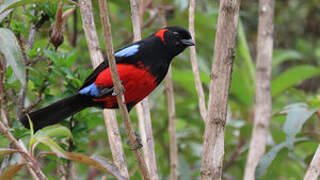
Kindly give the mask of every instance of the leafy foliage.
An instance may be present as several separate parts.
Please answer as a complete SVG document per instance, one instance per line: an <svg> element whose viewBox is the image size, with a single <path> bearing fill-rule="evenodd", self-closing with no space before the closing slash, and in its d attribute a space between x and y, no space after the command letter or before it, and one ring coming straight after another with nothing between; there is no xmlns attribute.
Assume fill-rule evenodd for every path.
<svg viewBox="0 0 320 180"><path fill-rule="evenodd" d="M53 174L57 179L56 168L59 164L68 167L69 160L76 163L76 171L79 179L88 179L89 165L103 170L95 174L95 178L100 178L106 172L113 172L113 166L100 156L89 156L84 154L98 154L111 160L111 151L108 144L101 111L95 108L87 109L62 122L62 126L52 126L32 134L16 121L16 100L23 84L28 84L26 106L34 110L73 94L92 70L90 64L87 46L81 25L79 9L68 21L64 33L65 40L57 52L49 44L49 30L54 21L57 2L64 2L64 11L74 5L74 1L64 0L49 1L45 0L2 0L3 4L0 7L0 61L7 63L4 82L5 92L1 106L9 120L10 131L18 138L29 144L29 152L40 157L39 163L43 164L42 169L45 174ZM320 35L319 18L320 0L305 1L291 0L289 1L276 1L275 34L272 80L273 113L268 140L267 152L261 161L256 172L257 177L264 179L302 179L306 166L310 162L319 140L319 121L315 113L320 107L319 88L320 41L316 38ZM228 120L226 125L224 174L235 179L242 179L251 135L254 108L257 17L257 0L242 1L235 63L232 76L230 95ZM197 104L198 102L188 51L175 59L172 68L176 103L178 148L179 152L179 172L181 179L196 179L200 174L201 149L204 124L200 116ZM218 14L218 1L198 1L195 25L198 58L201 78L207 97L210 78L209 74L212 61L213 45ZM166 102L162 85L150 97L153 131L155 139L155 147L158 169L161 179L169 179L168 119ZM132 31L129 5L123 1L111 0L109 5L113 32L114 45L119 48L129 42ZM168 25L179 25L187 27L187 9L188 1L172 0L164 0ZM160 23L158 18L151 19L158 5L154 2L153 6L147 7L143 17L144 22L151 20L151 24L145 26L142 32L144 38L159 28ZM23 179L28 171L18 170L24 166L17 164L18 158L14 155L12 162L2 173L7 172L13 177L19 171L17 179ZM139 173L136 169L136 164L124 139L124 144L129 171L133 174L131 179L141 179ZM20 153L9 148L9 142L4 136L0 136L0 161L5 155ZM95 20L101 43L102 35L97 1L93 1ZM27 44L32 24L39 26L32 49ZM136 128L138 127L136 113L133 109L130 114ZM126 140L123 124L120 123L121 137ZM49 151L53 154L45 155Z"/></svg>

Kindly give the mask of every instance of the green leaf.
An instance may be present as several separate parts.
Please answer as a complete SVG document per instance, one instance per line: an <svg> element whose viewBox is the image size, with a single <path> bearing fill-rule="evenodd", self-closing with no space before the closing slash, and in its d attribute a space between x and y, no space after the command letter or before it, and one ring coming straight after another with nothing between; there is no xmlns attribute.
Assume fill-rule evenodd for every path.
<svg viewBox="0 0 320 180"><path fill-rule="evenodd" d="M22 54L17 40L14 34L8 29L4 28L0 28L0 51L5 57L8 63L12 68L15 74L21 83L23 87L26 83L26 70L24 64L23 66L22 58Z"/></svg>
<svg viewBox="0 0 320 180"><path fill-rule="evenodd" d="M286 141L289 142L289 146L288 146L290 150L294 150L293 149L294 140L296 136L301 130L304 123L314 114L316 110L310 110L308 109L308 105L303 103L296 103L298 104L293 104L287 107L286 109L289 109L289 111L287 115L286 120L283 127L283 130L286 134Z"/></svg>
<svg viewBox="0 0 320 180"><path fill-rule="evenodd" d="M56 125L48 126L38 131L37 132L31 139L29 143L29 145L31 148L35 148L33 145L40 142L47 145L48 146L54 151L57 150L64 150L60 148L59 148L57 144L51 138L51 137L58 136L65 136L71 138L72 138L72 134L70 130L67 128L58 124ZM47 141L49 142L44 142Z"/></svg>
<svg viewBox="0 0 320 180"><path fill-rule="evenodd" d="M302 66L297 66L290 68L272 80L272 90L271 88L272 93L272 97L274 97L278 95L289 88L290 88L297 85L304 80L315 76L320 75L320 68L314 67L315 66L304 65L300 65Z"/></svg>
<svg viewBox="0 0 320 180"><path fill-rule="evenodd" d="M284 62L289 61L298 60L302 59L303 55L298 52L293 50L275 50L274 52L272 64L272 67L274 67Z"/></svg>
<svg viewBox="0 0 320 180"><path fill-rule="evenodd" d="M58 145L54 140L47 136L42 136L41 138L37 139L37 142L42 142L40 143L44 144L49 147L52 151L56 153L58 157L61 157L66 158L65 154L66 152L63 148Z"/></svg>
<svg viewBox="0 0 320 180"><path fill-rule="evenodd" d="M38 139L38 141L47 146L59 157L60 157L78 162L93 166L117 178L118 179L126 179L122 176L121 176L117 170L117 168L112 165L112 164L108 162L103 158L99 156L90 157L86 155L78 153L68 152L58 145L54 140L47 136L42 136Z"/></svg>
<svg viewBox="0 0 320 180"><path fill-rule="evenodd" d="M10 9L25 5L36 3L41 3L58 2L62 2L69 3L75 5L77 5L77 3L70 0L12 0L8 3L6 3L1 6L0 10L0 14L1 14L6 11Z"/></svg>
<svg viewBox="0 0 320 180"><path fill-rule="evenodd" d="M65 136L71 138L72 138L72 134L70 130L64 126L57 124L56 125L48 126L36 132L36 134L34 136L35 139L38 139L44 136L52 137L57 136Z"/></svg>
<svg viewBox="0 0 320 180"><path fill-rule="evenodd" d="M9 167L1 174L0 175L0 180L12 180L21 168L25 166L27 164L25 163L21 164L15 165Z"/></svg>
<svg viewBox="0 0 320 180"><path fill-rule="evenodd" d="M283 149L288 147L290 142L286 141L275 146L266 154L261 158L256 169L255 174L255 178L257 179L261 179L267 172L267 171L271 164L274 160L279 152ZM305 139L307 138L298 138L294 140L294 143L307 140Z"/></svg>
<svg viewBox="0 0 320 180"><path fill-rule="evenodd" d="M248 45L245 33L241 20L239 22L239 31L238 29L239 42L238 46L239 52L241 56L244 61L244 64L246 68L250 78L250 81L253 85L255 82L255 67L250 53L250 49Z"/></svg>
<svg viewBox="0 0 320 180"><path fill-rule="evenodd" d="M95 155L97 156L90 157L86 155L78 153L70 152L66 152L66 158L74 161L89 165L99 169L117 178L118 179L122 180L127 179L120 175L116 167L111 164L112 163L107 162L107 160L100 156Z"/></svg>
<svg viewBox="0 0 320 180"><path fill-rule="evenodd" d="M4 156L8 154L19 153L19 151L14 149L6 148L0 148L0 157Z"/></svg>

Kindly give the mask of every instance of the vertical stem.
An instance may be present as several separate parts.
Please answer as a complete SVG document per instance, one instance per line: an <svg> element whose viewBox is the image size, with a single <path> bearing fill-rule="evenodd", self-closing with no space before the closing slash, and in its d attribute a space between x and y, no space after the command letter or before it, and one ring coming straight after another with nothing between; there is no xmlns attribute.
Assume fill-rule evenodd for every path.
<svg viewBox="0 0 320 180"><path fill-rule="evenodd" d="M144 159L145 159L149 174L150 174L150 179L154 179L155 180L159 179L157 171L156 161L154 147L154 142L152 130L151 120L150 109L149 105L148 98L146 98L139 103L138 103L136 107L137 109L139 121L139 125L140 133L142 141L144 154ZM137 41L141 40L141 26L139 9L136 0L130 0L131 13L131 17L133 29L133 41Z"/></svg>
<svg viewBox="0 0 320 180"><path fill-rule="evenodd" d="M235 50L235 42L237 30L239 12L240 0L221 0L220 5L216 36L215 40L214 57L211 73L210 91L209 95L208 118L205 129L204 137L202 161L201 174L201 179L206 180L221 179L222 173L222 167L224 151L224 133L227 113L228 97L230 86L231 75Z"/></svg>
<svg viewBox="0 0 320 180"><path fill-rule="evenodd" d="M105 0L99 0L99 5L102 10L104 11L100 11L101 20L104 34L104 41L106 46L109 65L114 86L114 90L117 95L117 101L124 123L126 131L129 137L129 143L134 146L137 146L137 138L134 131L132 123L131 123L127 108L127 107L124 102L124 96L122 91L122 87L117 69L114 53L112 41L111 27L109 19L109 12L107 7L107 1ZM150 179L150 175L148 173L147 167L145 162L143 158L141 150L140 151L139 149L134 151L135 157L137 161L143 177L145 179Z"/></svg>
<svg viewBox="0 0 320 180"><path fill-rule="evenodd" d="M245 172L244 179L249 180L255 180L255 170L258 163L260 159L263 155L265 151L267 137L270 123L272 106L271 101L271 93L270 91L272 62L273 44L273 29L274 7L274 0L259 0L259 20L258 29L257 52L257 65L256 78L256 98L254 121L254 125L252 135Z"/></svg>
<svg viewBox="0 0 320 180"><path fill-rule="evenodd" d="M204 93L202 84L201 82L199 70L197 57L196 52L196 48L195 46L191 46L190 49L190 58L192 66L192 70L194 75L194 78L196 89L198 96L198 104L201 116L205 123L207 116L207 110L206 106ZM195 14L196 0L190 0L189 11L189 30L193 39L195 40L195 35L194 24Z"/></svg>
<svg viewBox="0 0 320 180"><path fill-rule="evenodd" d="M306 173L304 177L304 180L317 180L320 173L320 145L318 145L318 147L310 164Z"/></svg>
<svg viewBox="0 0 320 180"><path fill-rule="evenodd" d="M177 180L178 178L178 151L176 133L176 121L175 104L174 93L172 77L172 73L171 66L168 71L167 75L165 79L165 88L167 101L168 111L169 120L168 127L169 136L170 164L170 179L173 180ZM158 1L160 20L161 26L163 27L167 26L167 20L166 22L165 12L163 7L162 0Z"/></svg>
<svg viewBox="0 0 320 180"><path fill-rule="evenodd" d="M104 60L99 43L98 37L95 26L94 21L91 0L79 0L80 9L81 13L83 29L84 29L87 41L91 59L91 62L94 68L98 66ZM125 157L124 152L122 147L122 143L120 134L116 117L114 110L104 110L104 119L107 129L106 129L108 136L113 158L113 160L119 171L122 176L129 178Z"/></svg>
<svg viewBox="0 0 320 180"><path fill-rule="evenodd" d="M121 175L125 177L129 178L129 175L126 163L126 160L125 155L122 149L122 142L119 129L118 123L116 117L116 112L113 110L106 109L102 112L106 118L105 119L105 125L108 133L108 137L112 154L113 158L113 161L115 165L118 169Z"/></svg>
<svg viewBox="0 0 320 180"><path fill-rule="evenodd" d="M168 109L169 117L169 125L168 125L170 148L170 179L173 180L177 180L178 178L178 150L177 146L176 129L176 118L175 107L174 92L173 88L172 75L171 68L169 68L168 75L167 73L165 84Z"/></svg>

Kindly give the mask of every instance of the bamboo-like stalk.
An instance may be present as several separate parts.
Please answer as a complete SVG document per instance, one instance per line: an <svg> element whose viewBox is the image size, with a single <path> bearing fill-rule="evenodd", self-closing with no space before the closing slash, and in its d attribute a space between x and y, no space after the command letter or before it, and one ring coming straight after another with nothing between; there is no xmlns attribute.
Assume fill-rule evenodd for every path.
<svg viewBox="0 0 320 180"><path fill-rule="evenodd" d="M129 179L128 169L127 168L124 151L123 152L122 142L118 126L116 115L114 110L104 110L103 113L110 146L115 166L117 167L121 175ZM91 59L91 62L94 68L98 66L104 59L101 50L96 29L94 22L94 17L93 17L91 0L79 0L80 7L82 20L83 29L84 29L87 41Z"/></svg>
<svg viewBox="0 0 320 180"><path fill-rule="evenodd" d="M143 146L144 157L148 170L150 177L150 179L154 180L158 180L159 179L157 171L156 160L154 146L154 142L152 128L150 110L148 99L147 96L146 98L136 105L138 115L139 123L139 128ZM133 42L141 40L141 26L139 8L137 4L136 0L130 0L131 14L131 18L133 29Z"/></svg>
<svg viewBox="0 0 320 180"><path fill-rule="evenodd" d="M194 75L194 80L198 97L198 104L201 116L205 123L207 116L207 110L205 100L204 92L203 87L201 82L199 70L197 57L196 52L196 46L191 46L190 49L190 58L192 66L192 70ZM189 9L189 32L191 33L192 39L196 40L195 39L195 33L194 26L195 14L196 0L190 0Z"/></svg>
<svg viewBox="0 0 320 180"><path fill-rule="evenodd" d="M99 0L99 4L102 10L100 15L102 20L101 19L104 35L104 40L106 47L108 60L111 73L112 79L114 86L114 91L117 95L117 100L118 104L124 123L126 131L129 137L129 143L133 146L138 146L137 142L138 142L132 123L131 123L127 108L124 102L124 96L122 91L122 87L118 73L114 55L113 45L112 40L111 27L109 18L109 14L107 2L106 0ZM148 174L148 170L144 159L143 158L142 153L140 149L138 149L134 151L135 157L137 161L143 177L145 179L150 179L150 175Z"/></svg>
<svg viewBox="0 0 320 180"><path fill-rule="evenodd" d="M304 180L317 180L319 176L320 172L320 145L318 145L318 147L309 166L307 171L304 177Z"/></svg>
<svg viewBox="0 0 320 180"><path fill-rule="evenodd" d="M211 77L208 107L208 118L206 122L204 137L201 173L201 179L204 180L221 179L222 173L222 167L224 151L224 133L226 121L228 101L228 96L230 87L231 73L233 64L235 49L235 45L237 30L239 12L240 0L221 0L220 5L216 36L215 40L214 57L211 73Z"/></svg>
<svg viewBox="0 0 320 180"><path fill-rule="evenodd" d="M170 180L174 180L178 179L178 151L176 133L176 119L175 106L174 91L173 86L172 75L171 66L168 71L167 75L165 79L165 89L167 101L168 111L169 121L168 125L169 139L170 160ZM159 14L160 22L162 27L168 26L167 25L167 20L166 22L165 12L163 7L162 0L158 1Z"/></svg>
<svg viewBox="0 0 320 180"><path fill-rule="evenodd" d="M274 7L274 0L259 0L259 16L257 48L257 55L256 88L256 100L255 107L254 124L250 146L245 170L244 179L249 180L255 180L255 170L261 157L262 157L265 151L266 144L269 127L271 116L272 105L271 100L271 92L270 88L271 84L272 57L273 49L273 29Z"/></svg>

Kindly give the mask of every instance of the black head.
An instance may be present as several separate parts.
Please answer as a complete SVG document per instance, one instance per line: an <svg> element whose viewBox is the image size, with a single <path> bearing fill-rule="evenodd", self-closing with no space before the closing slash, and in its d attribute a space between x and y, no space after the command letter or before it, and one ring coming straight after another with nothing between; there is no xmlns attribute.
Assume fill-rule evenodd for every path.
<svg viewBox="0 0 320 180"><path fill-rule="evenodd" d="M164 47L169 51L171 56L173 57L177 55L183 51L189 46L193 46L195 45L194 41L193 41L190 33L185 28L177 26L171 26L160 29L156 34L154 35L160 39Z"/></svg>

